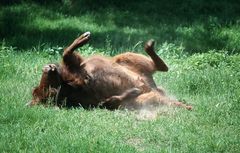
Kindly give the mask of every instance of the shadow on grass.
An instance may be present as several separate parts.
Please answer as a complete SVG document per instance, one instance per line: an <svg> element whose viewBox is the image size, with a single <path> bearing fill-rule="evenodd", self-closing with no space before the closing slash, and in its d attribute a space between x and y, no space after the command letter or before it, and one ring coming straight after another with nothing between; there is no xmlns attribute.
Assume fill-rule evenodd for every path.
<svg viewBox="0 0 240 153"><path fill-rule="evenodd" d="M224 35L223 29L238 25L240 5L237 2L224 0L220 2L215 0L208 2L205 0L196 1L164 0L145 1L141 0L137 2L132 0L124 1L111 1L83 0L79 1L73 0L68 3L58 3L58 5L36 4L17 4L20 6L13 5L3 7L0 16L0 34L7 44L23 49L27 49L44 44L51 46L66 46L78 35L86 31L80 27L62 25L62 27L41 29L38 27L31 26L32 19L39 17L38 13L43 16L53 21L59 18L59 14L64 17L61 19L79 17L88 14L89 18L93 18L93 23L100 26L98 31L93 33L91 44L96 47L101 48L105 47L107 42L110 41L112 49L123 48L130 48L140 41L144 41L153 37L160 44L164 42L174 43L178 45L183 45L189 53L207 51L213 49L221 50L222 49L234 50L236 52L240 52L240 46L228 46L230 40L229 35ZM106 30L101 30L101 26L107 27L114 26L114 28L110 28ZM43 12L47 9L47 13ZM73 23L66 23L70 25Z"/></svg>

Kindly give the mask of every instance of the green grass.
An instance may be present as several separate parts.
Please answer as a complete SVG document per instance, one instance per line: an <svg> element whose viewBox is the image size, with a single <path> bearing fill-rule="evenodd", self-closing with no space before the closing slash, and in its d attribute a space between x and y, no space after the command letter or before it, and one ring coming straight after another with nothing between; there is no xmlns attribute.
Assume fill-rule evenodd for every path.
<svg viewBox="0 0 240 153"><path fill-rule="evenodd" d="M238 2L233 0L211 1L202 0L180 1L176 0L146 1L141 0L137 2L130 0L126 3L125 1L65 0L60 2L41 0L28 0L23 3L16 0L1 1L0 10L0 108L0 152L149 152L240 152L240 61L239 10L240 6ZM145 110L135 111L120 110L114 111L99 109L87 110L81 109L58 109L51 107L38 106L29 108L24 105L31 99L31 89L38 84L40 79L42 66L48 63L61 61L62 48L70 43L78 35L86 31L91 31L92 37L90 43L79 50L86 56L98 53L106 55L112 55L130 50L142 53L142 41L153 38L157 41L156 48L157 52L169 65L170 71L166 73L156 73L154 77L158 85L162 86L171 97L184 100L195 108L192 112L179 108L160 107L152 111Z"/></svg>
<svg viewBox="0 0 240 153"><path fill-rule="evenodd" d="M65 46L71 42L76 36L86 31L91 31L93 35L91 42L96 47L104 49L108 48L116 52L127 49L132 49L132 47L140 41L145 41L153 37L160 44L165 42L169 43L173 43L178 46L183 46L186 52L192 53L199 52L206 52L213 49L218 50L224 49L230 53L240 53L240 48L238 44L240 43L239 26L240 21L239 14L240 4L236 1L223 0L220 2L216 0L209 1L205 0L189 0L184 2L177 0L161 0L145 1L141 0L137 2L131 0L127 2L118 0L113 2L108 0L100 2L96 0L65 0L61 3L51 4L51 1L48 2L43 0L43 4L35 3L20 3L16 5L4 5L0 6L0 39L4 40L8 45L17 47L21 49L30 49L34 46ZM37 0L27 0L31 2ZM11 0L16 2L19 0Z"/></svg>
<svg viewBox="0 0 240 153"><path fill-rule="evenodd" d="M40 53L36 52L19 52L11 48L2 46L0 53L1 57L0 79L1 83L0 90L0 135L1 139L0 144L0 148L1 152L104 152L240 152L240 119L239 111L240 91L238 88L240 84L239 61L240 55L226 55L223 53L216 54L211 52L182 58L165 58L170 65L170 72L166 73L156 73L155 80L166 89L170 96L183 99L194 106L194 111L189 111L179 108L158 108L152 112L144 111L128 111L124 110L112 111L98 109L90 110L79 109L67 110L63 109L59 110L51 107L47 108L40 106L29 108L24 105L31 99L31 89L39 82L41 71L41 67L46 63L59 61L60 57L56 54L51 56L49 49ZM219 59L217 65L211 65L213 59ZM96 50L94 48L86 47L86 51ZM170 55L162 53L162 57ZM203 63L202 58L206 59ZM224 60L218 57L224 57Z"/></svg>

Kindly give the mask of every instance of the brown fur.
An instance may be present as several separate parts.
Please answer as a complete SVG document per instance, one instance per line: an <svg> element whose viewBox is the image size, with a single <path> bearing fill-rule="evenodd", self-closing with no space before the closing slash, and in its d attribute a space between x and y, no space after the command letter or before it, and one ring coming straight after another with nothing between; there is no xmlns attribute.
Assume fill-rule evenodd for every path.
<svg viewBox="0 0 240 153"><path fill-rule="evenodd" d="M118 55L112 58L108 58L101 56L95 56L85 59L75 52L74 51L75 49L84 45L89 39L90 33L85 33L78 38L68 47L64 50L63 57L63 61L61 65L61 71L58 73L63 81L57 97L57 103L61 103L65 97L70 105L74 106L79 104L84 107L95 106L102 106L111 109L115 109L120 107L129 108L138 108L144 105L151 104L163 104L179 106L191 109L191 108L177 101L173 101L166 97L161 89L157 88L152 76L155 71L168 71L168 67L154 51L154 41L149 41L145 46L145 50L151 58L151 59L139 54L131 53L126 53ZM40 100L49 95L36 93L34 97L38 97L39 102ZM42 87L44 90L49 83L45 83L45 81L41 81L41 82L38 88L41 89ZM44 73L43 72L42 80L46 80Z"/></svg>

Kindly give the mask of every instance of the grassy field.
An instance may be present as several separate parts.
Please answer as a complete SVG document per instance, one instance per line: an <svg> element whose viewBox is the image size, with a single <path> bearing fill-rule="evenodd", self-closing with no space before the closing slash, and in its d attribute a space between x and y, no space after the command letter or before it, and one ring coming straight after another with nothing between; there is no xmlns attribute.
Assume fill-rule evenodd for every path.
<svg viewBox="0 0 240 153"><path fill-rule="evenodd" d="M162 6L156 1L152 4L146 1L137 4L130 0L128 5L119 1L118 8L112 3L104 3L102 8L95 0L96 5L92 5L86 1L79 1L79 8L66 0L60 3L50 5L35 3L21 3L0 6L0 35L2 40L0 50L0 152L147 152L240 152L240 54L239 18L237 9L240 8L235 1L210 2L208 6L204 0L198 1L188 1L184 3L172 0L171 5L162 0ZM86 31L92 31L92 38L90 44L80 49L81 53L87 56L96 53L112 55L128 50L133 50L142 53L142 41L152 38L157 40L156 51L166 62L170 68L169 73L156 73L154 77L157 83L163 87L171 97L185 100L195 108L192 112L179 108L160 107L151 111L144 109L137 111L131 111L123 110L111 111L99 109L87 110L81 109L60 110L52 107L46 108L40 106L29 108L24 105L31 99L31 89L38 84L41 73L41 69L44 64L60 61L62 48L67 45L78 35Z"/></svg>

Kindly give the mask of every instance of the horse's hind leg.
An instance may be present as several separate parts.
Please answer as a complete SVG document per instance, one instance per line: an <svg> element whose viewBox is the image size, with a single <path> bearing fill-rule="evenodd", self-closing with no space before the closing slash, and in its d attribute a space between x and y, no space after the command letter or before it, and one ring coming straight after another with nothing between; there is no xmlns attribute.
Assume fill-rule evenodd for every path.
<svg viewBox="0 0 240 153"><path fill-rule="evenodd" d="M146 53L152 58L149 58L143 55L129 52L115 56L114 58L113 56L113 62L118 63L118 64L123 66L126 67L132 71L137 72L135 73L142 74L151 75L156 71L168 71L168 67L167 66L161 58L155 53L154 48L154 42L153 40L149 40L145 45L145 49Z"/></svg>
<svg viewBox="0 0 240 153"><path fill-rule="evenodd" d="M104 107L110 109L117 109L121 104L122 103L125 101L127 101L135 98L141 94L141 90L137 88L132 88L130 89L129 89L124 92L120 95L118 95L112 96L103 101L100 105L102 106L100 107Z"/></svg>
<svg viewBox="0 0 240 153"><path fill-rule="evenodd" d="M135 53L129 52L125 52L127 53L120 54L113 57L113 62L117 63L122 66L125 67L130 70L141 75L143 74L147 74L152 75L156 70L155 66L152 60L149 58L143 55Z"/></svg>
<svg viewBox="0 0 240 153"><path fill-rule="evenodd" d="M154 40L149 40L145 45L145 50L149 56L150 56L154 63L156 68L156 70L161 71L166 71L164 72L168 71L168 67L167 66L162 59L158 56L154 50L154 42L155 44Z"/></svg>
<svg viewBox="0 0 240 153"><path fill-rule="evenodd" d="M192 106L185 104L176 100L174 100L164 95L158 93L160 92L156 91L150 91L152 92L145 93L138 96L135 100L134 106L138 108L145 107L154 107L158 106L163 105L174 107L180 107L184 108L188 110L192 110Z"/></svg>

